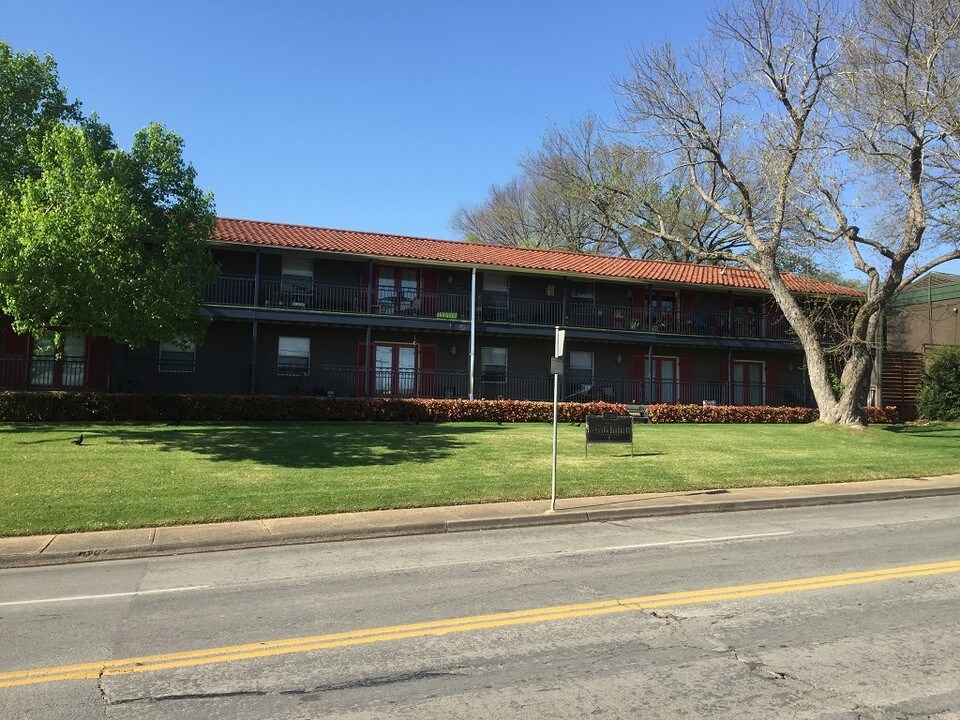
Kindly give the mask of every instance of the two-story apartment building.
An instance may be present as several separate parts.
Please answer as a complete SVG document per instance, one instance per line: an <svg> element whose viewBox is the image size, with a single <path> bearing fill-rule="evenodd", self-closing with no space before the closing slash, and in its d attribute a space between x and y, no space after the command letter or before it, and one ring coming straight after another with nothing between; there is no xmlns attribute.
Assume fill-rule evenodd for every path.
<svg viewBox="0 0 960 720"><path fill-rule="evenodd" d="M553 395L550 368L555 326L565 327L567 336L562 395L569 399L602 399L629 403L808 404L810 400L802 353L758 275L746 270L416 238L221 218L210 244L222 274L208 290L203 311L213 319L201 345L154 344L137 350L111 346L106 340L67 336L61 355L4 327L0 366L0 388L69 388L131 392L304 394L344 396L547 399ZM854 289L787 275L791 290L812 297L858 298Z"/></svg>

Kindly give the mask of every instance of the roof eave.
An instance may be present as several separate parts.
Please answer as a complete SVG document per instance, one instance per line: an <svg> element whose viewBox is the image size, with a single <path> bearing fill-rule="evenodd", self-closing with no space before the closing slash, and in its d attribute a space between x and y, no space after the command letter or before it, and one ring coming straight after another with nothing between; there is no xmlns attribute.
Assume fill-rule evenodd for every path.
<svg viewBox="0 0 960 720"><path fill-rule="evenodd" d="M560 279L573 277L588 280L635 285L639 284L675 288L701 288L716 291L733 291L744 294L770 295L770 289L711 283L702 283L585 273L569 270L556 270L460 261L431 260L397 255L331 250L224 239L210 239L210 245L255 250L264 249L282 252L303 252L338 257L360 258L368 261L409 262L430 267L449 269L471 269L496 272L512 272L538 275ZM843 293L832 294L818 291L790 290L806 297L848 297L852 299L860 296Z"/></svg>

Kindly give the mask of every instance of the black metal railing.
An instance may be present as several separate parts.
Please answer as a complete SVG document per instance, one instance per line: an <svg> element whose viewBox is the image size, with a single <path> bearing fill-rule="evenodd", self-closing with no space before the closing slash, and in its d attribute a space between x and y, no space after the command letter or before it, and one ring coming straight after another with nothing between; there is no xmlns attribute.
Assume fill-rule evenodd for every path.
<svg viewBox="0 0 960 720"><path fill-rule="evenodd" d="M633 306L600 304L572 301L566 305L560 300L513 298L501 293L484 292L478 295L477 318L478 322L616 330L655 334L727 337L782 340L794 337L784 318L778 314L762 314L742 311L664 310ZM428 318L446 320L470 320L470 295L452 294L391 286L343 285L314 282L304 279L261 277L255 299L255 283L253 277L224 275L206 289L206 302L212 305L269 308L317 312Z"/></svg>
<svg viewBox="0 0 960 720"><path fill-rule="evenodd" d="M44 355L28 357L20 355L0 355L0 390L52 390L83 390L102 391L107 389L109 364L107 361L96 361L80 357L57 357Z"/></svg>
<svg viewBox="0 0 960 720"><path fill-rule="evenodd" d="M371 369L349 366L302 363L180 363L175 366L160 359L115 361L112 365L81 359L24 358L20 356L0 356L0 390L62 389L152 393L239 394L255 393L351 397L467 398L469 394L469 373L462 370ZM562 377L558 395L565 401L604 401L631 404L687 404L812 406L812 394L807 386L755 383L696 382L673 380L635 379L624 377L592 377L581 372ZM488 368L475 374L474 393L475 398L547 401L553 398L553 376L546 373L511 373Z"/></svg>
<svg viewBox="0 0 960 720"><path fill-rule="evenodd" d="M469 319L470 296L388 286L342 285L271 277L261 278L255 303L254 278L235 276L222 276L207 288L205 297L207 304L224 306L255 307L336 313L423 317L445 320Z"/></svg>
<svg viewBox="0 0 960 720"><path fill-rule="evenodd" d="M792 336L785 320L779 316L748 315L735 312L715 312L696 310L674 310L666 311L626 306L602 305L581 305L570 306L565 322L567 326L602 329L626 330L646 333L746 338L787 339Z"/></svg>

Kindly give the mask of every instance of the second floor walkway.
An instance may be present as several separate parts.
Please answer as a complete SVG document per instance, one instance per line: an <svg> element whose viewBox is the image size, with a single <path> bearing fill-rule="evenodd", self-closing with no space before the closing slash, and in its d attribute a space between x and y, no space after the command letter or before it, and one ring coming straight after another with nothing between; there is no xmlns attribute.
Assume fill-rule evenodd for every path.
<svg viewBox="0 0 960 720"><path fill-rule="evenodd" d="M475 304L471 295L373 285L344 285L290 280L278 277L255 278L251 276L224 275L207 288L206 303L213 307L256 308L314 314L408 318L429 321L469 323L475 306L475 320L486 325L504 325L546 327L557 326L691 336L791 340L794 336L780 313L765 313L758 302L753 308L736 307L731 302L728 309L695 310L632 305L603 304L585 300L535 299L517 298L501 293L478 293Z"/></svg>

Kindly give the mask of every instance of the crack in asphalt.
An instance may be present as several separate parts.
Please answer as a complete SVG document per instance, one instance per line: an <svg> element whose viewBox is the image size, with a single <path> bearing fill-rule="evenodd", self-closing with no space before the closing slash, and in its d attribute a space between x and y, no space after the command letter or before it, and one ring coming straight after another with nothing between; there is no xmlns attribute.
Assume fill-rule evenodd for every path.
<svg viewBox="0 0 960 720"><path fill-rule="evenodd" d="M649 613L656 619L668 620L668 623L673 622L680 625L685 618L682 616L675 613L654 610Z"/></svg>
<svg viewBox="0 0 960 720"><path fill-rule="evenodd" d="M102 684L103 677L105 668L101 668L97 678L97 688L103 702L103 715L105 719L107 716L107 709L111 703L107 697L106 692Z"/></svg>
<svg viewBox="0 0 960 720"><path fill-rule="evenodd" d="M352 681L322 685L318 687L275 690L243 690L215 692L174 693L159 695L109 700L101 687L101 692L108 707L137 703L156 703L161 702L221 699L243 697L286 696L295 696L304 701L317 700L326 693L364 688L372 688L420 680L428 680L465 675L461 672L426 670L387 676L362 678Z"/></svg>

